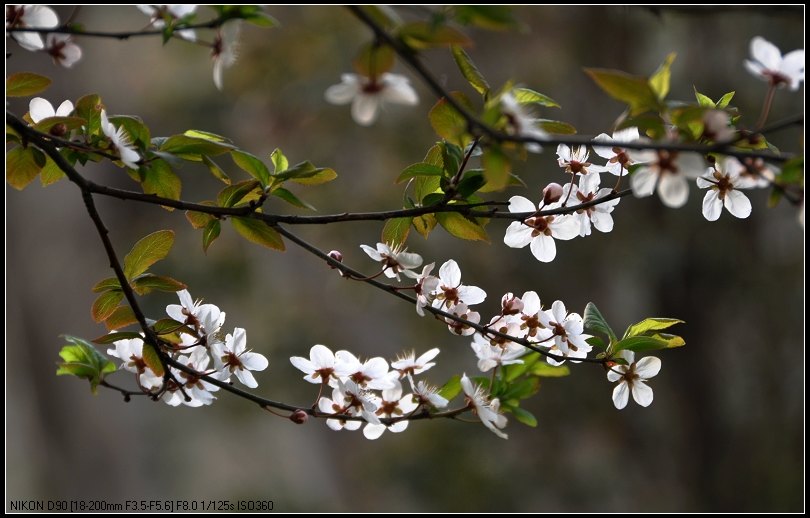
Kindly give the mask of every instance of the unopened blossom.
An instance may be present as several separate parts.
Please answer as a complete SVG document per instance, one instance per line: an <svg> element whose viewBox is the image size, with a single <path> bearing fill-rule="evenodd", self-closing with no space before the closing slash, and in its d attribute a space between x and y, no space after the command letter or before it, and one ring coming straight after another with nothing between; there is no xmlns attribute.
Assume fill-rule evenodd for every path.
<svg viewBox="0 0 810 518"><path fill-rule="evenodd" d="M246 340L246 331L242 328L235 328L233 335L228 334L224 342L215 342L211 347L211 351L217 369L222 369L226 375L222 380L227 381L232 373L242 384L250 388L256 388L258 384L250 371L264 371L270 364L265 356L248 350Z"/></svg>
<svg viewBox="0 0 810 518"><path fill-rule="evenodd" d="M413 393L413 397L417 404L434 408L445 408L449 403L447 399L438 394L439 389L422 380L415 383L413 377L409 375L408 377Z"/></svg>
<svg viewBox="0 0 810 518"><path fill-rule="evenodd" d="M56 116L65 117L70 115L74 109L73 103L69 100L63 101L57 109L55 110L52 104L44 98L38 97L34 97L29 103L29 115L31 119L35 124L45 119Z"/></svg>
<svg viewBox="0 0 810 518"><path fill-rule="evenodd" d="M432 307L448 310L455 305L463 303L469 306L481 303L486 299L486 292L482 289L476 286L469 286L461 284L461 271L456 261L451 259L445 262L441 267L439 271L439 283L434 295Z"/></svg>
<svg viewBox="0 0 810 518"><path fill-rule="evenodd" d="M621 381L614 389L612 396L615 407L621 411L627 404L631 393L636 403L644 407L649 406L653 400L653 391L645 382L657 375L661 368L661 362L658 358L649 356L635 362L634 353L628 350L623 350L618 354L627 361L627 365L613 365L607 373L607 379L611 382Z"/></svg>
<svg viewBox="0 0 810 518"><path fill-rule="evenodd" d="M223 76L224 70L233 66L237 60L238 40L239 34L241 27L241 20L229 20L219 28L215 37L212 49L213 71L213 78L216 88L221 91L223 90Z"/></svg>
<svg viewBox="0 0 810 518"><path fill-rule="evenodd" d="M606 172L606 167L592 164L588 161L589 153L585 145L571 147L565 144L559 144L557 148L558 164L566 173L574 175L586 175L590 173Z"/></svg>
<svg viewBox="0 0 810 518"><path fill-rule="evenodd" d="M768 188L775 179L777 174L772 165L765 162L760 158L746 158L741 162L744 166L740 172L739 176L748 180L751 184L751 188Z"/></svg>
<svg viewBox="0 0 810 518"><path fill-rule="evenodd" d="M786 86L793 91L798 90L800 84L804 79L804 70L805 64L804 49L794 50L783 56L778 48L772 43L757 35L751 40L750 49L752 59L743 61L745 66L749 72L772 85L780 88Z"/></svg>
<svg viewBox="0 0 810 518"><path fill-rule="evenodd" d="M201 345L208 346L221 341L220 332L226 316L215 304L202 304L201 300L194 301L186 289L177 292L180 304L171 304L166 307L166 312L169 317L188 326L195 331Z"/></svg>
<svg viewBox="0 0 810 518"><path fill-rule="evenodd" d="M471 380L464 374L461 379L461 385L466 397L468 404L472 405L473 411L487 428L488 428L499 437L504 439L508 439L508 435L501 431L507 424L507 419L499 410L500 403L498 399L489 400L488 396L482 387L473 384Z"/></svg>
<svg viewBox="0 0 810 518"><path fill-rule="evenodd" d="M408 375L418 375L428 370L436 364L432 361L440 352L439 348L433 348L424 353L417 358L414 351L400 357L395 361L391 363L391 368L399 372L401 377Z"/></svg>
<svg viewBox="0 0 810 518"><path fill-rule="evenodd" d="M381 357L375 357L362 362L353 353L343 350L339 350L335 355L335 374L340 378L347 378L362 388L377 390L392 388L395 384L396 380L399 376L398 371L393 371L389 372L389 367L387 361Z"/></svg>
<svg viewBox="0 0 810 518"><path fill-rule="evenodd" d="M80 47L72 41L71 35L65 34L52 34L47 35L45 41L45 52L51 56L54 62L66 68L70 68L82 58L82 51Z"/></svg>
<svg viewBox="0 0 810 518"><path fill-rule="evenodd" d="M168 16L175 20L179 20L194 13L198 6L185 4L177 4L173 5L137 5L138 9L145 14L150 17L150 25L156 28L163 28L165 24L164 16ZM194 29L181 29L174 32L180 37L189 41L196 41L196 33Z"/></svg>
<svg viewBox="0 0 810 518"><path fill-rule="evenodd" d="M640 138L638 128L634 127L629 127L613 132L612 137L603 133L594 138L593 150L599 156L606 159L605 170L613 175L620 176L626 174L629 166L635 163L626 149L612 144L615 143L624 143L636 141Z"/></svg>
<svg viewBox="0 0 810 518"><path fill-rule="evenodd" d="M705 174L696 180L698 188L709 189L703 200L702 211L705 218L710 221L716 221L720 216L723 207L736 218L747 218L752 210L751 201L739 190L754 187L754 180L740 175L746 169L735 157L726 157L723 162L721 168L715 167L709 168Z"/></svg>
<svg viewBox="0 0 810 518"><path fill-rule="evenodd" d="M329 414L342 414L362 417L366 422L374 424L381 424L375 413L378 408L370 394L352 381L338 381L337 386L333 389L332 398L320 397L318 404L319 411ZM358 430L362 425L362 421L356 420L347 420L331 418L326 421L327 426L334 430Z"/></svg>
<svg viewBox="0 0 810 518"><path fill-rule="evenodd" d="M419 254L407 252L407 248L403 248L402 245L392 247L388 244L384 243L377 243L376 249L366 245L360 245L366 254L375 261L382 263L382 270L386 277L400 280L399 273L421 266L423 259Z"/></svg>
<svg viewBox="0 0 810 518"><path fill-rule="evenodd" d="M552 182L547 185L542 191L543 197L543 205L549 205L556 202L560 200L563 194L563 187L556 182Z"/></svg>
<svg viewBox="0 0 810 518"><path fill-rule="evenodd" d="M317 384L322 383L328 383L336 378L335 369L335 364L336 360L333 352L325 346L320 344L316 344L310 350L310 358L308 359L301 357L291 357L290 360L293 366L305 373L304 379L309 382Z"/></svg>
<svg viewBox="0 0 810 518"><path fill-rule="evenodd" d="M524 307L524 303L521 298L519 298L512 293L508 292L502 296L501 301L501 315L513 315L520 314Z"/></svg>
<svg viewBox="0 0 810 518"><path fill-rule="evenodd" d="M107 354L122 360L121 369L138 374L138 384L147 390L160 388L163 382L161 377L156 375L147 364L143 357L143 349L144 343L141 338L126 339L118 340L112 344L114 347L108 349Z"/></svg>
<svg viewBox="0 0 810 518"><path fill-rule="evenodd" d="M449 318L445 318L445 322L446 322L451 333L462 336L468 336L475 333L475 329L469 326L468 323L478 324L480 321L480 313L470 310L466 304L462 303L453 306L446 311L455 316L463 322Z"/></svg>
<svg viewBox="0 0 810 518"><path fill-rule="evenodd" d="M595 204L585 208L578 209L571 215L579 223L579 235L582 237L590 235L592 226L602 232L610 232L613 228L614 222L611 214L621 199L618 198ZM592 172L581 177L578 185L569 184L565 185L565 198L569 198L569 205L581 205L612 194L612 189L608 188L599 189L600 177L598 173Z"/></svg>
<svg viewBox="0 0 810 518"><path fill-rule="evenodd" d="M21 28L41 28L45 29L58 27L59 23L58 18L54 10L46 6L38 5L6 5L6 29ZM27 50L34 51L42 50L45 46L41 34L34 32L12 32L11 37L22 47Z"/></svg>
<svg viewBox="0 0 810 518"><path fill-rule="evenodd" d="M177 406L181 404L191 407L198 407L212 404L215 397L211 392L219 391L218 387L203 380L201 375L208 374L212 375L216 372L207 370L210 359L208 352L204 347L195 347L190 355L177 357L177 361L195 371L195 373L190 373L178 369L172 368L173 377L181 384L171 380L163 397L164 401L171 406ZM184 397L183 392L190 397L189 401Z"/></svg>
<svg viewBox="0 0 810 518"><path fill-rule="evenodd" d="M501 96L500 102L501 106L501 110L507 121L506 129L509 134L518 136L543 140L548 139L548 134L537 126L537 120L525 106L520 104L512 93L508 92ZM529 142L524 144L527 150L539 154L542 150L541 144L534 142Z"/></svg>
<svg viewBox="0 0 810 518"><path fill-rule="evenodd" d="M418 95L411 85L407 77L398 74L384 73L376 77L369 77L348 73L341 76L341 83L329 87L325 93L326 100L332 104L341 105L352 103L351 113L355 122L363 126L370 126L377 120L380 110L386 103L399 104L410 106L418 104Z"/></svg>
<svg viewBox="0 0 810 518"><path fill-rule="evenodd" d="M126 166L132 169L138 169L137 163L141 158L133 146L131 139L123 126L116 128L109 120L105 110L101 110L101 129L105 136L110 139L112 147L119 155L121 161Z"/></svg>
<svg viewBox="0 0 810 518"><path fill-rule="evenodd" d="M491 341L476 333L471 346L478 360L477 366L482 372L486 372L494 368L502 365L519 364L524 362L520 358L527 353L529 349L513 342L509 342L503 346L497 345L491 345Z"/></svg>
<svg viewBox="0 0 810 518"><path fill-rule="evenodd" d="M582 317L576 313L568 313L563 302L558 300L553 303L550 309L541 315L543 325L552 332L553 344L550 351L573 360L585 358L593 347L585 341L592 336L585 334ZM547 362L553 365L561 365L565 360L558 360L548 357Z"/></svg>
<svg viewBox="0 0 810 518"><path fill-rule="evenodd" d="M557 215L541 216L530 217L522 221L514 221L508 226L504 238L504 243L508 246L514 248L522 248L529 244L533 255L541 262L551 262L556 256L556 250L555 239L570 240L577 236L579 232L579 223L570 215ZM531 213L536 211L537 207L527 198L520 196L513 196L509 201L509 212L514 213ZM553 206L547 208L557 208Z"/></svg>
<svg viewBox="0 0 810 518"><path fill-rule="evenodd" d="M552 335L552 331L543 324L544 319L542 303L537 293L533 291L528 291L522 295L523 307L519 315L519 319L518 323L519 329L518 336L523 337L530 341L539 343L548 340Z"/></svg>
<svg viewBox="0 0 810 518"><path fill-rule="evenodd" d="M703 159L695 153L664 150L655 150L651 149L631 153L632 159L642 164L631 177L631 186L636 197L643 197L652 195L655 190L664 204L669 207L674 208L682 207L688 200L689 190L689 179L693 179L700 175L705 167Z"/></svg>
<svg viewBox="0 0 810 518"><path fill-rule="evenodd" d="M419 406L414 401L412 394L408 394L403 397L401 384L398 381L396 386L382 391L381 397L375 401L378 407L375 413L378 418L396 418L406 416L415 410ZM392 424L386 425L379 422L367 424L363 431L364 436L369 440L373 440L378 438L387 430L394 433L398 433L407 429L409 422L406 418Z"/></svg>
<svg viewBox="0 0 810 518"><path fill-rule="evenodd" d="M430 305L433 299L435 292L438 288L440 280L431 274L435 264L434 262L424 266L422 272L418 274L409 270L403 270L402 273L408 277L413 278L416 282L414 289L416 296L416 311L419 316L424 316L424 307Z"/></svg>

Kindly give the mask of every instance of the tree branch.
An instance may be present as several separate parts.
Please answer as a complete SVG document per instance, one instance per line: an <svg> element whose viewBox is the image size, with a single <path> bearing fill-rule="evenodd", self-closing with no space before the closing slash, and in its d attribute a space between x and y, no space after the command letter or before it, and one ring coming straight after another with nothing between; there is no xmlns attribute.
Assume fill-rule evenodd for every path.
<svg viewBox="0 0 810 518"><path fill-rule="evenodd" d="M164 29L149 29L134 31L121 31L117 32L99 31L87 31L73 25L63 25L63 26L51 28L33 27L6 27L7 34L32 32L42 34L67 34L77 36L93 37L126 40L132 37L164 35ZM219 27L225 23L228 19L216 18L208 22L196 24L188 24L178 25L173 28L175 33L182 30L207 29L211 29Z"/></svg>

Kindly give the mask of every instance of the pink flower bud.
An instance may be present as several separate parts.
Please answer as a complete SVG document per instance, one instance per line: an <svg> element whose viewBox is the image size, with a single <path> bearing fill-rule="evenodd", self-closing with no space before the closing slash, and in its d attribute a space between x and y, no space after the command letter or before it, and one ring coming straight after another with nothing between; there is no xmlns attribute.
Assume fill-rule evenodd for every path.
<svg viewBox="0 0 810 518"><path fill-rule="evenodd" d="M562 197L563 191L562 186L557 183L549 183L543 190L543 200L544 204L548 204L553 203L557 201Z"/></svg>
<svg viewBox="0 0 810 518"><path fill-rule="evenodd" d="M303 410L297 408L289 417L289 419L296 424L303 424L307 422L309 417L307 413Z"/></svg>
<svg viewBox="0 0 810 518"><path fill-rule="evenodd" d="M332 259L338 262L342 263L343 259L342 253L340 251L336 250L331 250L327 255ZM330 264L330 268L335 269L336 269L336 267Z"/></svg>

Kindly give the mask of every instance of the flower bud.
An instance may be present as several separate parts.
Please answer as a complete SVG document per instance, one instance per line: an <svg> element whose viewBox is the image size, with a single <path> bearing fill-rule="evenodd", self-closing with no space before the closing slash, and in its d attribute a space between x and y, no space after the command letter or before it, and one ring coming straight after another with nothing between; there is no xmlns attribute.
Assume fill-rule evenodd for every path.
<svg viewBox="0 0 810 518"><path fill-rule="evenodd" d="M62 137L68 132L67 127L64 123L59 123L54 125L53 125L49 131L50 134L57 137Z"/></svg>
<svg viewBox="0 0 810 518"><path fill-rule="evenodd" d="M557 183L549 183L543 190L543 200L544 204L548 204L553 203L557 201L562 197L563 191L562 186Z"/></svg>
<svg viewBox="0 0 810 518"><path fill-rule="evenodd" d="M305 411L301 409L297 409L288 417L293 423L298 424L303 424L307 422L309 417Z"/></svg>
<svg viewBox="0 0 810 518"><path fill-rule="evenodd" d="M327 255L332 259L338 262L342 263L343 259L342 253L340 251L336 250L331 250ZM330 265L330 268L335 269L337 268L334 265Z"/></svg>

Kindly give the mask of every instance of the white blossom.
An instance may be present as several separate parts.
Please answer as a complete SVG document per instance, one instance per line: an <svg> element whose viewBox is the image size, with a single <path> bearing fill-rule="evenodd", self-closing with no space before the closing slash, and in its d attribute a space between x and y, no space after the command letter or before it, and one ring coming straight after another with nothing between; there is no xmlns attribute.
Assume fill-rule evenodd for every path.
<svg viewBox="0 0 810 518"><path fill-rule="evenodd" d="M15 28L41 28L45 29L58 27L59 23L58 18L54 10L46 6L38 5L6 5L6 29ZM34 32L15 32L10 35L20 46L27 50L34 51L42 50L45 46L41 34Z"/></svg>
<svg viewBox="0 0 810 518"><path fill-rule="evenodd" d="M414 384L413 376L407 375L413 392L413 398L418 404L435 408L445 408L449 403L447 399L438 394L439 390L435 387L422 380Z"/></svg>
<svg viewBox="0 0 810 518"><path fill-rule="evenodd" d="M636 141L640 138L638 128L634 127L630 127L613 132L612 137L603 133L594 138L594 143L592 146L595 153L601 157L607 159L605 170L611 174L619 176L627 173L627 168L635 163L626 149L616 146L610 146L608 147L595 144L610 144L615 142L624 143Z"/></svg>
<svg viewBox="0 0 810 518"><path fill-rule="evenodd" d="M414 289L416 296L416 311L419 316L424 316L424 307L430 305L440 282L439 278L430 274L435 266L435 262L424 266L422 272L419 274L409 270L403 270L402 273L408 277L412 278L416 281L416 285Z"/></svg>
<svg viewBox="0 0 810 518"><path fill-rule="evenodd" d="M223 90L223 76L224 70L233 66L237 60L238 40L239 34L241 27L241 20L229 20L222 25L218 30L214 41L212 50L213 68L213 78L216 88L221 91Z"/></svg>
<svg viewBox="0 0 810 518"><path fill-rule="evenodd" d="M54 62L66 68L70 68L82 58L82 51L80 47L72 41L71 35L65 34L52 34L47 35L45 41L45 51L53 58Z"/></svg>
<svg viewBox="0 0 810 518"><path fill-rule="evenodd" d="M635 362L633 351L623 350L618 354L627 361L627 365L613 365L607 373L607 380L611 382L621 381L614 389L612 396L615 407L620 410L627 405L631 392L635 402L644 407L649 406L653 400L653 391L645 382L657 375L661 368L661 362L658 358L649 356Z"/></svg>
<svg viewBox="0 0 810 518"><path fill-rule="evenodd" d="M70 100L66 100L61 103L59 107L55 110L52 104L42 97L34 97L29 103L29 115L31 119L35 124L47 118L58 116L63 117L69 116L74 111L74 105Z"/></svg>
<svg viewBox="0 0 810 518"><path fill-rule="evenodd" d="M512 135L543 140L548 138L548 134L537 126L537 120L524 105L520 104L512 93L508 92L501 96L500 102L501 106L501 110L507 121L507 132ZM535 142L529 142L524 144L527 150L531 152L538 153L542 151L541 145Z"/></svg>
<svg viewBox="0 0 810 518"><path fill-rule="evenodd" d="M519 358L527 353L529 349L513 342L508 342L504 346L498 345L491 345L491 341L476 333L471 346L478 360L477 366L482 372L486 372L494 368L502 365L517 364L524 362Z"/></svg>
<svg viewBox="0 0 810 518"><path fill-rule="evenodd" d="M582 317L576 313L568 313L563 302L558 300L554 302L549 310L541 314L542 324L552 332L553 345L551 347L551 352L564 356L573 361L584 358L592 350L592 346L585 341L592 336L585 334ZM555 365L560 365L566 360L557 360L547 356L548 363Z"/></svg>
<svg viewBox="0 0 810 518"><path fill-rule="evenodd" d="M318 404L319 411L329 414L342 414L362 417L366 422L374 424L381 424L375 413L378 408L368 392L364 390L352 381L338 381L337 386L333 388L332 398L320 397ZM330 418L326 422L327 426L334 430L358 430L362 425L362 421Z"/></svg>
<svg viewBox="0 0 810 518"><path fill-rule="evenodd" d="M301 357L291 357L290 360L293 366L305 373L304 379L311 383L328 383L334 379L336 379L335 368L336 359L334 353L324 345L316 344L310 350L310 358L308 359Z"/></svg>
<svg viewBox="0 0 810 518"><path fill-rule="evenodd" d="M360 245L366 254L375 261L382 263L382 270L387 278L396 278L398 282L400 279L399 273L419 267L422 263L423 259L419 254L407 252L407 248L403 248L402 245L392 247L385 243L377 243L376 249L366 245Z"/></svg>
<svg viewBox="0 0 810 518"><path fill-rule="evenodd" d="M597 173L607 171L607 167L594 165L588 162L589 153L585 145L571 147L565 144L559 144L557 148L558 161L558 165L565 170L566 173L574 175L586 175L590 173Z"/></svg>
<svg viewBox="0 0 810 518"><path fill-rule="evenodd" d="M177 406L181 404L191 407L198 407L212 404L215 397L211 392L219 391L218 387L203 380L200 374L214 374L207 370L210 359L208 352L204 347L195 347L190 355L177 357L177 362L185 365L197 372L193 374L175 368L171 368L175 379L181 383L180 387L171 379L162 399L171 406ZM190 397L189 401L185 399L183 392Z"/></svg>
<svg viewBox="0 0 810 518"><path fill-rule="evenodd" d="M702 213L707 220L712 221L719 219L723 207L736 218L747 218L752 210L751 201L739 190L753 187L755 183L753 178L740 176L745 167L736 158L728 157L723 161L722 168L709 168L705 174L696 180L698 188L709 188L703 200Z"/></svg>
<svg viewBox="0 0 810 518"><path fill-rule="evenodd" d="M507 419L499 410L499 399L494 399L490 402L487 395L482 387L473 384L471 380L464 374L461 379L461 386L466 396L467 402L473 406L473 411L487 428L488 428L499 437L504 439L508 439L508 435L501 431L507 424Z"/></svg>
<svg viewBox="0 0 810 518"><path fill-rule="evenodd" d="M798 90L800 84L804 79L804 68L805 64L804 49L794 50L783 56L778 48L772 43L761 37L757 36L752 39L750 44L751 60L745 60L744 64L749 72L775 86L782 87L786 86L793 91Z"/></svg>
<svg viewBox="0 0 810 518"><path fill-rule="evenodd" d="M412 394L402 395L402 386L398 381L396 386L382 391L381 397L377 399L376 403L378 407L375 413L378 418L396 418L406 416L415 410L418 406L414 399ZM407 429L409 422L406 418L386 426L380 422L367 424L363 431L364 436L369 440L373 440L378 438L387 430L395 433L399 433Z"/></svg>
<svg viewBox="0 0 810 518"><path fill-rule="evenodd" d="M373 78L348 73L341 76L341 83L329 87L325 93L326 100L332 104L341 105L352 103L351 113L355 122L363 126L371 126L377 119L381 108L387 103L399 104L411 106L418 104L418 97L407 77L397 74L385 73Z"/></svg>
<svg viewBox="0 0 810 518"><path fill-rule="evenodd" d="M667 206L673 208L682 207L687 201L689 193L688 179L693 179L700 175L705 166L702 158L694 153L663 150L643 150L630 153L633 160L643 164L631 175L631 186L636 197L651 196L656 189L663 203Z"/></svg>
<svg viewBox="0 0 810 518"><path fill-rule="evenodd" d="M556 250L555 239L570 240L577 236L580 228L578 223L571 215L552 215L548 216L532 216L522 221L514 221L508 226L504 238L504 243L508 246L514 248L522 248L529 244L533 255L541 262L551 262L556 256ZM537 208L530 200L521 196L513 196L509 201L509 209L511 213L535 212ZM546 207L551 209L559 207L559 203Z"/></svg>
<svg viewBox="0 0 810 518"><path fill-rule="evenodd" d="M138 382L140 386L148 390L160 388L163 383L162 377L156 375L147 364L143 357L143 347L145 342L140 338L118 340L113 343L113 347L107 350L108 355L121 359L123 363L120 365L120 369L129 371L138 375Z"/></svg>
<svg viewBox="0 0 810 518"><path fill-rule="evenodd" d="M621 199L618 198L595 204L585 208L578 209L571 215L579 223L579 235L582 237L590 235L592 226L602 232L610 232L613 228L614 223L611 214ZM594 201L609 195L613 192L610 188L599 189L600 179L599 173L591 172L581 177L578 185L568 183L564 188L565 193L562 199L569 199L569 206L578 205Z"/></svg>
<svg viewBox="0 0 810 518"><path fill-rule="evenodd" d="M242 328L235 328L233 335L227 334L224 343L216 342L210 347L217 369L223 369L225 374L221 381L227 381L232 373L242 384L250 388L256 388L258 384L250 371L264 371L270 364L264 355L247 350L246 337L246 331Z"/></svg>
<svg viewBox="0 0 810 518"><path fill-rule="evenodd" d="M113 149L118 152L121 162L128 167L132 169L138 169L137 163L141 158L133 146L130 138L123 126L116 128L109 120L105 110L101 110L101 127L103 134L110 139Z"/></svg>
<svg viewBox="0 0 810 518"><path fill-rule="evenodd" d="M406 355L400 357L395 361L391 363L391 368L399 372L401 377L408 375L417 375L426 371L435 366L435 362L431 362L441 351L437 348L433 348L416 358L414 350Z"/></svg>
<svg viewBox="0 0 810 518"><path fill-rule="evenodd" d="M150 17L150 25L156 28L162 28L166 25L163 17L167 15L176 21L194 13L198 6L186 4L175 4L173 5L137 5L138 9L145 14ZM194 29L182 29L175 31L175 34L184 39L192 42L196 41L196 33Z"/></svg>
<svg viewBox="0 0 810 518"><path fill-rule="evenodd" d="M434 308L446 309L450 309L455 305L463 303L469 306L481 303L486 299L486 292L477 286L469 286L461 284L461 271L456 261L451 259L445 262L441 267L439 271L439 284L435 292L432 304Z"/></svg>
<svg viewBox="0 0 810 518"><path fill-rule="evenodd" d="M471 335L475 332L474 328L470 327L467 323L479 324L480 320L480 313L470 310L466 304L462 303L453 306L446 311L464 321L462 322L449 318L445 318L445 320L451 333L462 336L467 336Z"/></svg>
<svg viewBox="0 0 810 518"><path fill-rule="evenodd" d="M362 362L353 353L343 350L335 352L335 373L338 377L343 379L347 378L361 387L369 389L378 390L393 388L399 375L398 371L393 371L389 373L389 367L387 361L381 357L375 357Z"/></svg>
<svg viewBox="0 0 810 518"><path fill-rule="evenodd" d="M544 314L541 301L537 293L533 291L527 291L522 297L523 307L518 317L519 319L518 323L519 329L518 336L522 337L537 343L543 342L551 338L553 333L543 324L544 318Z"/></svg>
<svg viewBox="0 0 810 518"><path fill-rule="evenodd" d="M195 331L201 345L209 346L222 341L220 333L226 314L213 304L202 304L201 300L194 301L186 289L177 292L181 305L173 304L166 306L166 312L169 317L188 326Z"/></svg>

